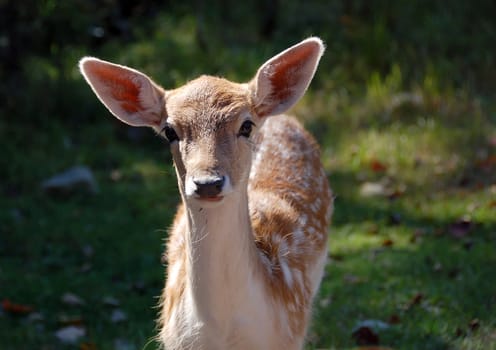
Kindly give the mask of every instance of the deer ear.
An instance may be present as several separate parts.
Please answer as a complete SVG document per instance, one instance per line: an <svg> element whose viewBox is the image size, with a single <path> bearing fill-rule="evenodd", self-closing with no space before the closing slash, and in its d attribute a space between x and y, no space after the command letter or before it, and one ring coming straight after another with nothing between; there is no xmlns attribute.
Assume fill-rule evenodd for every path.
<svg viewBox="0 0 496 350"><path fill-rule="evenodd" d="M319 38L313 37L305 40L275 56L262 65L259 69L254 79L250 82L250 86L253 108L259 117L263 117L271 115L276 115L285 112L297 102L302 97L309 85L313 77L321 57L324 51L324 46L322 42Z"/></svg>
<svg viewBox="0 0 496 350"><path fill-rule="evenodd" d="M133 126L144 126L159 127L165 111L164 96L164 90L142 73L133 69L94 58L90 57L85 57L80 61L79 66L82 73L87 82L100 100L110 111L115 116L123 122Z"/></svg>

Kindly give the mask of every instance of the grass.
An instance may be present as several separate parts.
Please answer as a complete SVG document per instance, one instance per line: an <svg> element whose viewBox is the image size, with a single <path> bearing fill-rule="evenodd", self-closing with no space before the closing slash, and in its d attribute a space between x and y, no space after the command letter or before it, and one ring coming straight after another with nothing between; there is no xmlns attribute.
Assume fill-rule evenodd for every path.
<svg viewBox="0 0 496 350"><path fill-rule="evenodd" d="M460 84L460 76L448 76L452 62L436 58L412 72L401 62L380 70L365 64L357 54L355 69L338 59L324 60L314 85L294 111L319 140L331 184L336 194L334 221L330 229L330 257L309 333L308 349L351 349L358 345L351 333L363 320L385 321L389 328L375 331L381 345L396 349L496 349L496 291L493 274L496 261L496 105L491 94L478 88L491 83ZM82 54L98 54L142 69L169 87L179 84L200 73L222 74L237 80L247 80L262 62L290 42L266 43L256 48L250 42L227 48L215 43L211 52L204 53L195 45L195 22L191 17L175 18L164 16L155 31L136 34L141 39L127 44L113 40L94 53L79 47L65 49L66 60L59 67L45 56L27 60L25 73L36 72L24 91L35 103L22 103L17 111L0 119L0 138L4 140L0 176L3 195L0 200L0 298L31 307L34 311L27 315L0 309L0 349L114 349L119 339L136 349L154 349L156 305L165 278L161 258L166 231L179 200L174 173L166 144L148 130L131 131L117 122L99 105L76 71L75 63ZM49 197L40 190L40 181L75 164L85 164L93 170L100 188L96 195L81 193L66 197ZM353 36L360 43L369 24L373 27L374 45L387 46L390 40L383 19L373 23L362 23ZM81 324L88 333L73 345L62 345L53 334L67 324ZM86 302L79 306L64 304L60 298L70 291ZM350 58L354 50L334 51L342 42L331 43L327 55ZM112 312L117 309L125 312L128 318L122 322L112 322ZM373 46L363 48L372 61L379 59ZM380 189L373 196L363 192L368 184ZM120 301L116 307L103 301L110 296ZM44 89L58 97L48 101ZM479 72L469 70L470 76L478 76Z"/></svg>

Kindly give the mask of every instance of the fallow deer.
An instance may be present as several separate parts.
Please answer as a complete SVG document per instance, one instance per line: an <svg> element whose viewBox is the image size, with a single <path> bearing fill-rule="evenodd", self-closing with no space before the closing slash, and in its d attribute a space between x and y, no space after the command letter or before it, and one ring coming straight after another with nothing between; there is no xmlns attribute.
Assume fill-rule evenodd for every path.
<svg viewBox="0 0 496 350"><path fill-rule="evenodd" d="M218 77L202 76L177 89L165 90L142 73L133 69L87 56L80 61L81 72L102 103L120 120L133 126L150 126L169 141L182 200L170 230L166 253L167 263L167 280L161 300L159 340L166 349L249 349L302 349L311 312L312 301L322 278L327 252L328 227L332 211L332 197L316 141L294 118L282 114L301 98L311 81L324 50L322 40L314 37L298 43L264 63L250 82L239 84Z"/></svg>

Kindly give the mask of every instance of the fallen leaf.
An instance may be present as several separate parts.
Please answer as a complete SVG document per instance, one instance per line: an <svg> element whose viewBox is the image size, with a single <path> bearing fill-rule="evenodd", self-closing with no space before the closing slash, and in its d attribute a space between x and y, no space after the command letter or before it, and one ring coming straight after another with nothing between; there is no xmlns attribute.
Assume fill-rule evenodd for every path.
<svg viewBox="0 0 496 350"><path fill-rule="evenodd" d="M382 183L376 182L364 182L360 187L360 194L364 197L368 197L385 196L387 195L387 191L385 187Z"/></svg>
<svg viewBox="0 0 496 350"><path fill-rule="evenodd" d="M395 189L387 193L387 198L391 200L392 201L397 199L403 196L405 192L405 190L403 189L397 188L399 189Z"/></svg>
<svg viewBox="0 0 496 350"><path fill-rule="evenodd" d="M463 238L468 235L473 228L474 227L474 223L468 218L463 218L458 220L450 225L449 226L448 231L452 237L457 238Z"/></svg>
<svg viewBox="0 0 496 350"><path fill-rule="evenodd" d="M352 333L352 337L355 341L357 345L378 345L379 343L379 336L375 333L368 327L360 327Z"/></svg>
<svg viewBox="0 0 496 350"><path fill-rule="evenodd" d="M436 262L433 267L433 271L436 272L441 272L443 268L441 263L440 262Z"/></svg>
<svg viewBox="0 0 496 350"><path fill-rule="evenodd" d="M421 229L416 229L413 233L410 239L411 244L412 243L416 243L421 240L424 235L426 234L425 230Z"/></svg>
<svg viewBox="0 0 496 350"><path fill-rule="evenodd" d="M107 296L103 298L102 301L103 304L109 306L116 307L120 305L120 301L114 297L110 296Z"/></svg>
<svg viewBox="0 0 496 350"><path fill-rule="evenodd" d="M324 308L331 304L332 300L332 298L331 296L328 296L324 297L320 300L319 305L323 308Z"/></svg>
<svg viewBox="0 0 496 350"><path fill-rule="evenodd" d="M469 322L469 327L471 331L475 331L480 327L480 323L479 319L474 319Z"/></svg>
<svg viewBox="0 0 496 350"><path fill-rule="evenodd" d="M387 165L383 163L378 160L374 159L372 159L369 164L370 169L374 172L383 172L387 170Z"/></svg>
<svg viewBox="0 0 496 350"><path fill-rule="evenodd" d="M126 339L118 338L114 340L114 350L136 350L136 346L127 340Z"/></svg>
<svg viewBox="0 0 496 350"><path fill-rule="evenodd" d="M8 299L4 299L2 302L2 309L6 312L13 315L26 315L32 312L33 310L32 306L27 305L14 303L12 302Z"/></svg>
<svg viewBox="0 0 496 350"><path fill-rule="evenodd" d="M372 319L370 320L366 320L359 322L355 328L355 330L357 330L364 327L369 328L374 331L379 331L384 330L390 328L390 325L380 320L376 320Z"/></svg>
<svg viewBox="0 0 496 350"><path fill-rule="evenodd" d="M368 227L367 228L367 233L372 234L370 235L374 235L378 233L379 231L379 226L377 224L373 223Z"/></svg>
<svg viewBox="0 0 496 350"><path fill-rule="evenodd" d="M355 275L350 274L346 274L343 278L344 282L348 283L349 284L355 284L362 283L364 280L361 278Z"/></svg>
<svg viewBox="0 0 496 350"><path fill-rule="evenodd" d="M488 169L492 167L496 166L496 154L494 154L489 156L484 159L478 161L476 164L477 167L483 169Z"/></svg>
<svg viewBox="0 0 496 350"><path fill-rule="evenodd" d="M422 293L418 293L414 295L407 304L405 308L408 310L415 306L419 305L423 300L424 299L424 295Z"/></svg>
<svg viewBox="0 0 496 350"><path fill-rule="evenodd" d="M496 135L489 137L488 142L489 145L495 147L496 147Z"/></svg>
<svg viewBox="0 0 496 350"><path fill-rule="evenodd" d="M84 342L80 344L79 349L82 350L97 350L97 347L95 343L89 342Z"/></svg>
<svg viewBox="0 0 496 350"><path fill-rule="evenodd" d="M80 268L80 272L82 273L86 273L90 271L92 268L92 264L87 262L85 262Z"/></svg>
<svg viewBox="0 0 496 350"><path fill-rule="evenodd" d="M119 309L114 309L111 315L111 321L114 323L118 323L123 322L127 320L127 315L123 311Z"/></svg>
<svg viewBox="0 0 496 350"><path fill-rule="evenodd" d="M63 328L62 328L55 332L55 336L56 336L58 340L65 344L75 344L78 340L86 335L86 329L82 327L72 326L68 326Z"/></svg>
<svg viewBox="0 0 496 350"><path fill-rule="evenodd" d="M85 258L91 258L94 254L94 249L90 244L86 244L81 247L81 250Z"/></svg>
<svg viewBox="0 0 496 350"><path fill-rule="evenodd" d="M401 224L402 221L401 214L393 212L389 216L389 224L395 226Z"/></svg>
<svg viewBox="0 0 496 350"><path fill-rule="evenodd" d="M398 314L393 314L389 317L388 322L388 323L392 325L398 324L402 321L401 320Z"/></svg>
<svg viewBox="0 0 496 350"><path fill-rule="evenodd" d="M465 333L460 327L456 327L458 328L455 331L455 337L462 337L466 334Z"/></svg>
<svg viewBox="0 0 496 350"><path fill-rule="evenodd" d="M382 246L385 247L390 247L394 245L394 241L390 239L386 239L382 242Z"/></svg>
<svg viewBox="0 0 496 350"><path fill-rule="evenodd" d="M117 169L113 169L110 173L110 175L109 176L112 181L116 182L120 181L123 177L121 170Z"/></svg>
<svg viewBox="0 0 496 350"><path fill-rule="evenodd" d="M72 306L81 306L85 304L85 301L81 298L75 294L71 293L65 293L61 298L62 303Z"/></svg>
<svg viewBox="0 0 496 350"><path fill-rule="evenodd" d="M71 316L61 315L58 320L59 324L62 326L75 326L82 327L84 323L84 321L82 317L78 316Z"/></svg>

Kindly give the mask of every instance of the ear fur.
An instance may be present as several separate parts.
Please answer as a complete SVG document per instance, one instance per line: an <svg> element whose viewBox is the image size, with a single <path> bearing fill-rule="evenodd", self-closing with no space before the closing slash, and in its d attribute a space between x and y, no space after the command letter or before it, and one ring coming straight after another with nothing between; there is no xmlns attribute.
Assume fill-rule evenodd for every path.
<svg viewBox="0 0 496 350"><path fill-rule="evenodd" d="M125 123L134 126L144 126L159 127L162 119L165 117L164 90L152 81L149 77L138 71L128 67L111 63L91 57L84 57L79 64L80 70L85 79L99 99L109 110L112 114Z"/></svg>
<svg viewBox="0 0 496 350"><path fill-rule="evenodd" d="M309 85L314 75L320 59L324 51L324 44L318 37L311 37L291 47L270 59L260 67L254 79L250 82L250 86L253 108L256 114L261 117L280 114L286 111L291 107L302 97Z"/></svg>

